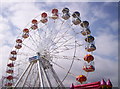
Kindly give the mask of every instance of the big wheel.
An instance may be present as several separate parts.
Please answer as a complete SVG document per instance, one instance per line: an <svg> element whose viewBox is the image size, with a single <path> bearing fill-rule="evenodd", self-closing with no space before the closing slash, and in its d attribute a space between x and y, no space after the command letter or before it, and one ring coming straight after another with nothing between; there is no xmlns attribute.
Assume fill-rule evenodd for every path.
<svg viewBox="0 0 120 89"><path fill-rule="evenodd" d="M68 8L64 8L61 12L57 9L53 9L49 12L44 12L42 13L38 16L33 19L31 19L31 22L23 29L21 33L16 39L15 45L14 46L10 53L9 59L6 70L6 77L4 77L3 86L6 87L50 87L48 88L57 87L63 87L65 86L64 81L65 83L65 80L68 76L75 77L78 82L83 83L87 80L87 77L89 72L93 72L95 69L93 59L94 61L94 57L92 55L93 51L97 49L96 48L94 44L94 38L91 34L88 21L81 21L80 15L81 14L77 11L72 12L71 10L70 12ZM79 73L82 75L78 76L71 72L72 67L74 63L74 61L78 61L83 62L84 67L80 69L84 71L85 72ZM86 50L84 58L80 56L80 52L83 47L85 51ZM61 73L63 73L62 75L61 77Z"/></svg>

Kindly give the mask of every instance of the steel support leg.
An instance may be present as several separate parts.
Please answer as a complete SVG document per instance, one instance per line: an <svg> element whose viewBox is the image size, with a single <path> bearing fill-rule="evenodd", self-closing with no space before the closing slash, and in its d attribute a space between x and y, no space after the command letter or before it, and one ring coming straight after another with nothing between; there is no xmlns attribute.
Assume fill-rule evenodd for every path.
<svg viewBox="0 0 120 89"><path fill-rule="evenodd" d="M14 87L14 89L15 89L25 74L29 68L33 63L30 63L25 70L16 83Z"/></svg>
<svg viewBox="0 0 120 89"><path fill-rule="evenodd" d="M33 64L33 62L28 72L28 74L24 80L23 85L23 89L24 89L24 86L27 80L32 68Z"/></svg>
<svg viewBox="0 0 120 89"><path fill-rule="evenodd" d="M40 86L42 88L44 88L43 78L42 73L41 67L39 61L39 59L37 62L39 73Z"/></svg>
<svg viewBox="0 0 120 89"><path fill-rule="evenodd" d="M48 77L44 68L44 64L43 66L42 61L39 60L43 60L45 59L40 59L38 60L39 62L39 64L43 74L47 84L49 89L52 89L52 86L50 81Z"/></svg>

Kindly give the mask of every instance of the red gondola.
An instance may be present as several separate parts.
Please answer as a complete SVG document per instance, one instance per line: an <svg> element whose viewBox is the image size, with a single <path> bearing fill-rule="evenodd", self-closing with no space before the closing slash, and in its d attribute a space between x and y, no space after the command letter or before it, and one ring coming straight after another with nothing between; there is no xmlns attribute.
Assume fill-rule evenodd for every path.
<svg viewBox="0 0 120 89"><path fill-rule="evenodd" d="M76 80L81 83L81 84L87 80L86 76L82 75L80 75L76 77Z"/></svg>
<svg viewBox="0 0 120 89"><path fill-rule="evenodd" d="M22 45L19 45L19 44L14 47L17 49L23 48L22 47Z"/></svg>
<svg viewBox="0 0 120 89"><path fill-rule="evenodd" d="M32 22L32 24L37 24L39 22L35 19L33 19Z"/></svg>
<svg viewBox="0 0 120 89"><path fill-rule="evenodd" d="M45 23L49 20L45 19L42 19L40 21L43 23Z"/></svg>
<svg viewBox="0 0 120 89"><path fill-rule="evenodd" d="M13 72L14 71L10 69L6 71L7 73L12 74Z"/></svg>
<svg viewBox="0 0 120 89"><path fill-rule="evenodd" d="M41 14L41 17L46 18L47 16L47 12L46 14L45 12Z"/></svg>
<svg viewBox="0 0 120 89"><path fill-rule="evenodd" d="M52 17L51 18L55 20L56 19L58 18L58 9L52 9Z"/></svg>
<svg viewBox="0 0 120 89"><path fill-rule="evenodd" d="M29 37L29 34L26 33L21 36L25 39Z"/></svg>
<svg viewBox="0 0 120 89"><path fill-rule="evenodd" d="M9 75L10 76L6 77L8 80L13 80L13 76Z"/></svg>
<svg viewBox="0 0 120 89"><path fill-rule="evenodd" d="M24 29L23 30L24 33L29 33L29 29L26 28Z"/></svg>
<svg viewBox="0 0 120 89"><path fill-rule="evenodd" d="M84 60L88 62L89 64L89 62L94 60L94 57L90 54L88 54L84 56Z"/></svg>
<svg viewBox="0 0 120 89"><path fill-rule="evenodd" d="M21 39L17 39L16 42L17 43L22 43L22 40Z"/></svg>
<svg viewBox="0 0 120 89"><path fill-rule="evenodd" d="M95 67L93 65L89 65L87 66L83 66L83 70L87 72L91 72L95 71Z"/></svg>
<svg viewBox="0 0 120 89"><path fill-rule="evenodd" d="M8 67L14 67L14 64L12 63L7 64Z"/></svg>
<svg viewBox="0 0 120 89"><path fill-rule="evenodd" d="M9 58L10 60L15 61L17 58L13 56Z"/></svg>
<svg viewBox="0 0 120 89"><path fill-rule="evenodd" d="M11 51L11 54L16 55L18 53L15 51Z"/></svg>
<svg viewBox="0 0 120 89"><path fill-rule="evenodd" d="M35 30L39 27L37 25L33 25L32 24L31 29Z"/></svg>
<svg viewBox="0 0 120 89"><path fill-rule="evenodd" d="M52 9L52 13L58 13L58 9Z"/></svg>

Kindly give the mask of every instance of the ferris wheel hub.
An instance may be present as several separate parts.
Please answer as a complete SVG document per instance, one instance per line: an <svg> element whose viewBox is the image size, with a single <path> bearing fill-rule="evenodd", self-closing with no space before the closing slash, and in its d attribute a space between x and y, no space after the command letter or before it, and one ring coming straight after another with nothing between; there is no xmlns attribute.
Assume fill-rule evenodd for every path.
<svg viewBox="0 0 120 89"><path fill-rule="evenodd" d="M33 62L36 63L38 59L38 56L34 56L29 58L29 62Z"/></svg>
<svg viewBox="0 0 120 89"><path fill-rule="evenodd" d="M50 66L52 66L52 64L50 64L50 61L48 60L49 59L47 54L45 55L41 55L40 52L37 52L37 56L34 56L29 58L29 61L30 63L33 62L33 63L37 63L37 61L40 61L44 65L44 69L49 69ZM47 58L48 58L48 59Z"/></svg>

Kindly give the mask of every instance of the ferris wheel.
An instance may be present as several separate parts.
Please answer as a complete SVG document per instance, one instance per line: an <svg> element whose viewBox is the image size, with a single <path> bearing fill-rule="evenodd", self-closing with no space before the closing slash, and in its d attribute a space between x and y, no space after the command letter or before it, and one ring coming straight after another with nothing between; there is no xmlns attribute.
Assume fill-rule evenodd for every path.
<svg viewBox="0 0 120 89"><path fill-rule="evenodd" d="M88 21L81 21L80 14L78 11L71 12L68 8L63 8L61 12L57 9L55 8L48 12L44 12L42 13L38 16L31 20L31 22L25 27L17 38L14 46L10 53L9 58L9 59L6 70L6 74L3 81L3 87L8 87L6 88L12 87L16 88L17 87L48 87L52 89L52 87L65 87L64 83L65 79L69 76L75 77L78 82L83 83L87 81L87 77L89 72L93 72L95 71L94 62L93 51L97 50L96 49L94 40L96 39L91 35L91 33ZM74 63L74 61L82 61L84 65L81 69L83 72L78 76L75 74L71 72L72 67ZM85 51L86 49L86 55L82 58L80 58L79 53L79 52L83 47ZM64 73L62 77L59 74Z"/></svg>

